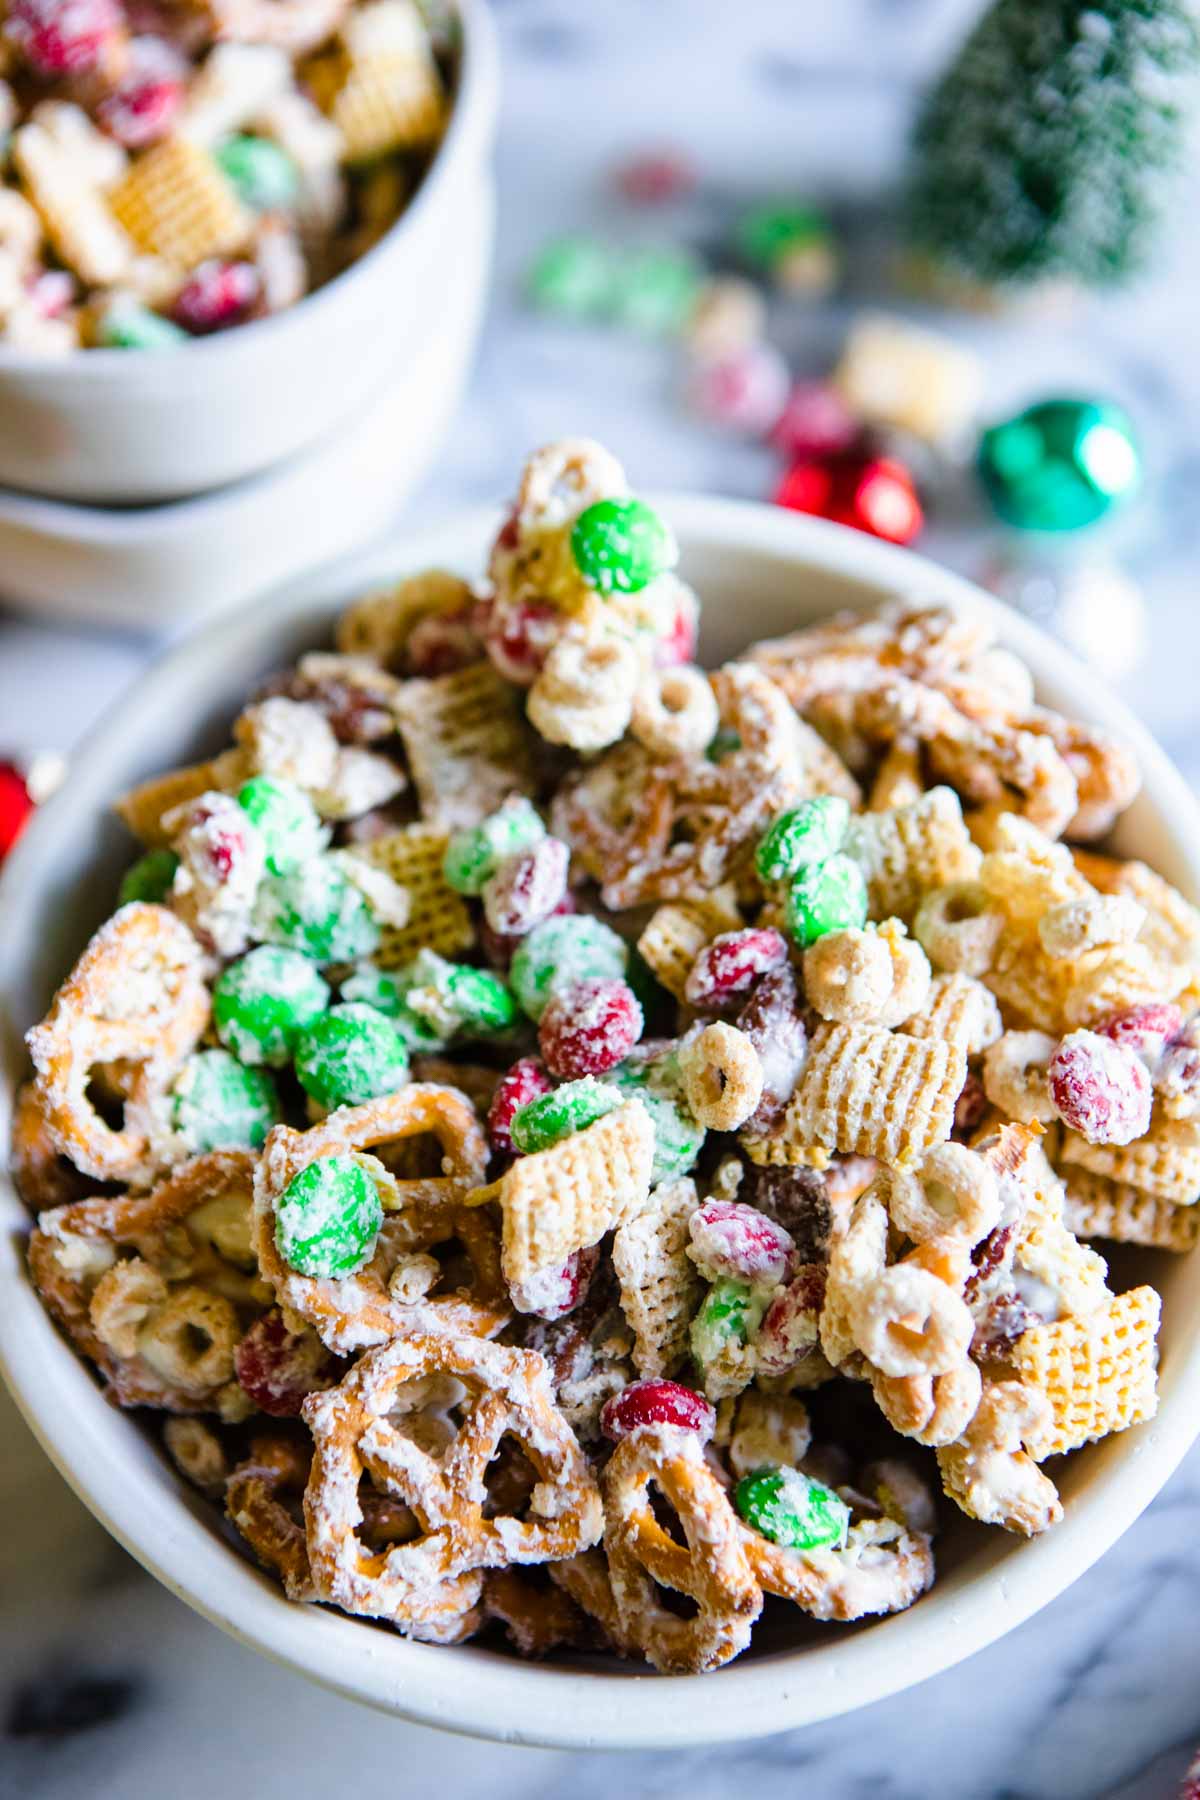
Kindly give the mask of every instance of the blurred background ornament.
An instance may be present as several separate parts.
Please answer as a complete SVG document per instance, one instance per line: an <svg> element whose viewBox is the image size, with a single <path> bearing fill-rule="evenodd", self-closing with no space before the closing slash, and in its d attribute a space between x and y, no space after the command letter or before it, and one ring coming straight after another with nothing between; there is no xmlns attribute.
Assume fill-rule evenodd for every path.
<svg viewBox="0 0 1200 1800"><path fill-rule="evenodd" d="M30 758L19 760L0 759L0 863L7 856L30 820L35 809L47 799L60 784L66 773L66 759L57 752L40 752Z"/></svg>
<svg viewBox="0 0 1200 1800"><path fill-rule="evenodd" d="M908 544L917 536L923 523L922 507L909 472L900 461L853 449L840 454L793 463L772 494L775 504L855 528L897 544Z"/></svg>
<svg viewBox="0 0 1200 1800"><path fill-rule="evenodd" d="M1148 646L1148 613L1143 593L1132 577L1112 560L1091 556L1079 560L1032 552L1017 544L997 557L979 573L982 585L1042 628L1049 631L1106 679L1116 682L1129 677L1144 659Z"/></svg>
<svg viewBox="0 0 1200 1800"><path fill-rule="evenodd" d="M978 467L982 483L999 517L1024 531L1069 532L1095 523L1132 495L1141 479L1141 458L1132 423L1122 409L1105 402L1080 398L1056 398L1039 402L985 430L979 444Z"/></svg>
<svg viewBox="0 0 1200 1800"><path fill-rule="evenodd" d="M810 205L787 202L771 202L750 207L738 221L734 244L743 262L783 292L815 299L828 295L837 283L841 264L831 223L825 213Z"/></svg>
<svg viewBox="0 0 1200 1800"><path fill-rule="evenodd" d="M1105 287L1145 267L1166 196L1164 177L1181 161L1185 139L1188 78L1200 63L1200 30L1187 0L995 0L924 103L916 123L906 214L907 245L919 269L951 298L984 298L1058 287Z"/></svg>

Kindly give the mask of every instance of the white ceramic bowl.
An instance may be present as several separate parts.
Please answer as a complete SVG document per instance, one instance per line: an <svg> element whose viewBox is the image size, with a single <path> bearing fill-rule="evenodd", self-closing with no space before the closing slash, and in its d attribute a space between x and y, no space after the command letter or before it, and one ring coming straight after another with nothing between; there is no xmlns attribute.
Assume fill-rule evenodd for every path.
<svg viewBox="0 0 1200 1800"><path fill-rule="evenodd" d="M199 496L146 507L107 508L0 491L0 552L5 602L37 613L99 625L172 632L190 617L229 609L278 583L370 542L398 519L403 502L428 470L457 410L477 341L484 305L494 227L495 199L490 175L459 212L465 238L453 289L423 294L419 320L423 352L400 367L330 434L287 460L246 479Z"/></svg>
<svg viewBox="0 0 1200 1800"><path fill-rule="evenodd" d="M62 359L36 357L0 346L0 486L78 501L142 504L195 494L235 481L296 454L360 412L381 387L397 385L406 367L415 366L428 348L427 301L432 294L447 304L471 257L468 216L487 178L497 106L498 68L495 32L485 0L461 0L463 49L457 95L445 138L410 206L378 245L338 277L281 314L162 353L91 349Z"/></svg>
<svg viewBox="0 0 1200 1800"><path fill-rule="evenodd" d="M1156 1420L1073 1456L1063 1469L1064 1523L1032 1543L973 1525L946 1505L936 1587L909 1612L862 1627L813 1626L796 1613L795 1639L757 1642L740 1660L709 1678L661 1678L611 1662L524 1664L497 1649L424 1647L328 1610L294 1606L219 1533L212 1510L184 1487L134 1421L111 1409L42 1310L25 1277L21 1241L28 1223L11 1189L0 1194L0 1353L14 1394L49 1455L99 1520L172 1590L226 1630L332 1689L409 1719L503 1740L581 1747L686 1746L758 1735L823 1719L908 1687L997 1639L1049 1601L1106 1551L1156 1494L1200 1430L1200 1259L1134 1253L1116 1264L1120 1286L1151 1278L1165 1294L1160 1408ZM105 809L129 782L215 746L254 678L322 638L339 603L374 581L435 562L476 572L496 518L477 513L317 575L198 635L137 685L79 753L69 783L34 822L0 880L0 998L9 1084L25 1066L16 1034L34 1020L91 929L108 908L129 846ZM1124 708L1048 638L959 579L908 554L849 531L760 506L667 495L658 502L680 535L684 569L704 598L703 653L708 662L734 654L749 640L897 590L987 612L1004 641L1028 661L1045 701L1124 733L1140 756L1146 785L1117 832L1117 848L1146 858L1195 897L1200 895L1200 812L1180 777Z"/></svg>

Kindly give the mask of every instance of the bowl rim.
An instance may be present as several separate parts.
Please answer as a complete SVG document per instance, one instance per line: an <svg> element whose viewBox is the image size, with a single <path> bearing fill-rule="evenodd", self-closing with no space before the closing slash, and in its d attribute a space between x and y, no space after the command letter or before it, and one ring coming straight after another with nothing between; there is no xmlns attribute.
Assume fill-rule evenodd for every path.
<svg viewBox="0 0 1200 1800"><path fill-rule="evenodd" d="M498 105L499 57L497 29L486 0L453 0L460 23L458 75L448 126L420 183L401 214L373 246L336 275L276 314L250 321L232 331L187 340L165 358L148 352L148 359L158 370L182 357L259 355L268 337L282 338L288 332L302 331L377 274L383 276L454 179L460 167L482 154L492 135ZM113 347L77 348L57 359L0 344L0 375L33 376L46 385L61 385L80 377L97 383L129 378L131 370L146 364L127 350Z"/></svg>
<svg viewBox="0 0 1200 1800"><path fill-rule="evenodd" d="M453 1652L404 1640L331 1611L287 1602L273 1580L236 1556L149 1447L157 1477L129 1482L99 1444L99 1420L109 1412L91 1376L46 1316L26 1276L17 1232L5 1230L0 1248L0 1367L33 1433L71 1487L117 1540L175 1594L232 1636L334 1692L421 1724L507 1742L568 1748L674 1748L748 1738L819 1722L914 1686L993 1643L1056 1597L1107 1551L1157 1494L1200 1432L1200 1322L1168 1360L1158 1417L1097 1448L1106 1465L1070 1503L1065 1521L1047 1536L997 1550L991 1564L945 1592L938 1583L916 1608L827 1644L731 1664L703 1687L704 1709L671 1703L694 1691L688 1678L540 1667L463 1645ZM1199 808L1183 779L1139 722L1083 665L1033 625L959 577L917 555L844 528L756 503L668 493L652 496L691 553L765 554L859 584L948 603L992 620L1010 645L1080 713L1121 732L1141 762L1144 789L1195 894L1200 894ZM433 562L462 560L447 547L483 543L500 515L491 507L455 514L417 534L402 531L376 547L281 585L235 619L214 620L160 658L105 715L77 753L83 809L96 813L86 776L89 750L130 727L125 709L177 691L197 657L234 662L241 633L259 643L267 630L357 589ZM52 840L75 785L70 777L63 792L38 813L0 876L0 945L11 899ZM54 1357L72 1405L50 1410L39 1394L47 1354Z"/></svg>

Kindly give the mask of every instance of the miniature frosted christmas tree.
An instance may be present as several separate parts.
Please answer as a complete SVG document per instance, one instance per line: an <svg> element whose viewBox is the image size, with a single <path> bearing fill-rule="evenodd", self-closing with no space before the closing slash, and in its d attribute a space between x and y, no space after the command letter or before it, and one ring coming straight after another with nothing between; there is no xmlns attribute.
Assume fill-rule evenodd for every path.
<svg viewBox="0 0 1200 1800"><path fill-rule="evenodd" d="M916 264L947 289L1007 291L1062 284L1097 286L1120 282L1145 263L1162 200L1165 175L1182 151L1187 78L1200 62L1200 33L1186 0L995 0L925 103L914 133L914 159L907 205L907 238Z"/></svg>

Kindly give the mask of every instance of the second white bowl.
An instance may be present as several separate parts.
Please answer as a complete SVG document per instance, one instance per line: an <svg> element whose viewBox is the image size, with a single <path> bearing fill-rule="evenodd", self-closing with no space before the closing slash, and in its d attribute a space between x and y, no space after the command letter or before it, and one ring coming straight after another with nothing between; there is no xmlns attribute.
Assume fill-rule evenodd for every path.
<svg viewBox="0 0 1200 1800"><path fill-rule="evenodd" d="M18 1402L48 1453L100 1521L169 1588L225 1630L339 1693L423 1723L511 1741L591 1748L686 1746L765 1734L821 1720L909 1687L1000 1637L1052 1599L1102 1555L1154 1497L1200 1430L1200 1259L1134 1254L1117 1261L1117 1286L1150 1278L1164 1295L1160 1410L1155 1420L1073 1455L1061 1470L1065 1522L1032 1543L974 1525L945 1505L935 1588L909 1612L860 1627L815 1626L800 1614L712 1677L661 1678L608 1658L531 1664L477 1643L448 1649L406 1642L389 1631L323 1608L294 1605L222 1535L213 1509L185 1488L132 1417L115 1412L41 1307L26 1274L22 1245L29 1223L13 1190L0 1182L0 1358ZM315 575L202 632L140 682L86 744L65 787L35 820L0 878L0 1004L7 1099L26 1065L18 1034L43 1013L50 993L110 904L130 843L109 813L112 797L138 778L216 748L254 681L324 638L340 605L368 586L432 563L476 573L497 518L475 513ZM1145 787L1117 831L1118 850L1145 858L1194 897L1200 896L1200 812L1180 777L1129 713L1048 637L946 571L858 534L761 506L666 495L657 501L679 535L685 573L704 600L702 648L708 663L735 655L750 640L901 591L985 613L1032 670L1042 700L1126 735L1141 760Z"/></svg>
<svg viewBox="0 0 1200 1800"><path fill-rule="evenodd" d="M377 246L330 283L276 316L160 353L91 349L60 359L38 358L0 346L0 486L78 501L143 504L196 494L239 480L295 454L362 410L382 387L395 386L429 349L428 300L447 303L471 259L465 236L487 180L498 96L496 35L485 0L460 0L462 47L458 86L447 134L409 207Z"/></svg>

